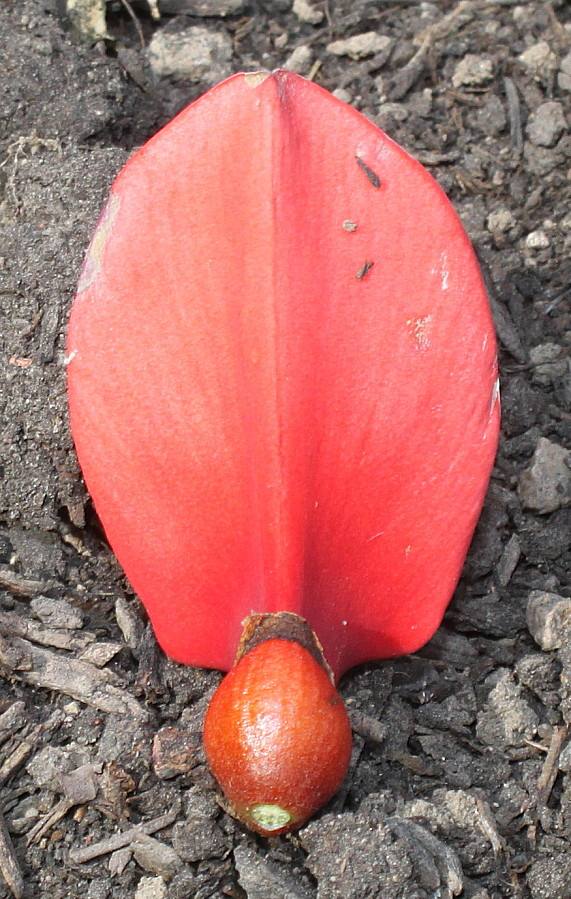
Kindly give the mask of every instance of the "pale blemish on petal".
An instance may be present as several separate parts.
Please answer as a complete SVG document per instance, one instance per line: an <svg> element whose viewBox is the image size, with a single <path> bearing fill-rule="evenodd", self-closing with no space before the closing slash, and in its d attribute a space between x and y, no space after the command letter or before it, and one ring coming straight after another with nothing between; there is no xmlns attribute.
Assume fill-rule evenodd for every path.
<svg viewBox="0 0 571 899"><path fill-rule="evenodd" d="M432 328L433 315L429 314L428 315L411 318L406 321L407 331L414 340L418 348L422 350L427 350L430 346L430 335Z"/></svg>
<svg viewBox="0 0 571 899"><path fill-rule="evenodd" d="M244 76L244 81L247 86L252 87L256 87L260 85L272 74L268 71L256 71L258 72L246 73Z"/></svg>
<svg viewBox="0 0 571 899"><path fill-rule="evenodd" d="M91 286L101 271L104 251L113 228L120 205L120 200L118 196L112 193L103 209L97 226L92 238L81 272L77 290L78 294Z"/></svg>
<svg viewBox="0 0 571 899"><path fill-rule="evenodd" d="M78 350L74 350L64 357L64 366L67 366L66 367L75 359L78 354Z"/></svg>

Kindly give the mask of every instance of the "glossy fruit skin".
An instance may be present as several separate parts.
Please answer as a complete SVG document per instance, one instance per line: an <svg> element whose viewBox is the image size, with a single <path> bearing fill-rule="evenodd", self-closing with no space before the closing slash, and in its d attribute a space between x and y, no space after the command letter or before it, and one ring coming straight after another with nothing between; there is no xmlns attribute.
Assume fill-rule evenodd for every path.
<svg viewBox="0 0 571 899"><path fill-rule="evenodd" d="M347 773L351 752L351 728L345 707L328 674L306 649L293 640L270 639L244 655L222 682L210 703L204 726L204 745L208 761L232 808L233 813L251 828L266 836L286 832L302 824L336 792ZM261 808L276 807L288 817L283 826L263 827L256 812Z"/></svg>

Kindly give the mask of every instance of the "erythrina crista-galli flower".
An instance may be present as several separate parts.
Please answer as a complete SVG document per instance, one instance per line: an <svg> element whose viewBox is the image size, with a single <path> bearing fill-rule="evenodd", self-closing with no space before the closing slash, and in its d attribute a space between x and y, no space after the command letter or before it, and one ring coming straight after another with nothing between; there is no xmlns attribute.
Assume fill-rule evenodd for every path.
<svg viewBox="0 0 571 899"><path fill-rule="evenodd" d="M161 646L179 662L230 670L247 616L288 612L309 622L335 678L357 663L414 651L432 637L453 591L479 514L496 450L499 414L494 333L484 287L471 246L448 200L426 171L358 112L296 74L282 71L233 76L188 107L134 155L115 182L87 256L70 320L68 362L71 425L85 479L112 547L149 614ZM262 832L275 833L300 823L334 792L348 767L348 722L325 667L298 636L282 632L245 651L208 715L205 739L212 765L236 813ZM317 745L328 731L338 742L315 761L322 774L311 771L310 728ZM227 760L214 710L226 717ZM248 698L243 707L232 704L242 681Z"/></svg>

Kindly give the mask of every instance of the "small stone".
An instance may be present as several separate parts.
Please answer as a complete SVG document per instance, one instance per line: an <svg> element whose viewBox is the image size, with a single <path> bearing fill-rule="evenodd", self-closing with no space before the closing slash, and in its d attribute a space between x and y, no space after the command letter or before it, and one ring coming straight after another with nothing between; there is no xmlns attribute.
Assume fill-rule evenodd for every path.
<svg viewBox="0 0 571 899"><path fill-rule="evenodd" d="M55 789L59 783L60 776L70 771L73 765L69 752L59 747L53 747L48 745L41 749L26 765L26 769L37 787Z"/></svg>
<svg viewBox="0 0 571 899"><path fill-rule="evenodd" d="M569 465L571 458L571 452L559 445L541 437L538 442L529 467L520 475L518 492L524 508L531 509L541 514L552 512L568 504L571 494L571 469Z"/></svg>
<svg viewBox="0 0 571 899"><path fill-rule="evenodd" d="M564 377L567 371L567 353L565 348L559 344L549 343L545 343L532 348L529 354L530 362L534 366L533 373L533 380L540 384L547 385L551 383L556 379Z"/></svg>
<svg viewBox="0 0 571 899"><path fill-rule="evenodd" d="M284 68L301 75L308 73L311 67L313 56L311 48L306 45L300 45L293 51L284 63Z"/></svg>
<svg viewBox="0 0 571 899"><path fill-rule="evenodd" d="M138 885L135 894L135 899L167 899L167 887L162 877L142 877Z"/></svg>
<svg viewBox="0 0 571 899"><path fill-rule="evenodd" d="M352 96L350 92L343 88L338 88L332 92L334 97L335 97L343 102L350 104L352 101Z"/></svg>
<svg viewBox="0 0 571 899"><path fill-rule="evenodd" d="M515 683L512 673L507 669L498 669L493 676L496 682L483 708L479 714L476 726L476 732L479 739L486 744L500 750L510 747L525 745L525 741L533 738L536 732L539 720L535 712L521 696L521 686Z"/></svg>
<svg viewBox="0 0 571 899"><path fill-rule="evenodd" d="M81 628L83 623L83 616L80 610L74 607L69 603L64 600L50 598L43 596L39 596L31 601L30 605L34 613L45 626L72 630Z"/></svg>
<svg viewBox="0 0 571 899"><path fill-rule="evenodd" d="M153 740L152 753L152 762L155 773L160 779L165 780L187 772L197 764L197 747L195 739L190 734L175 727L165 727L158 731Z"/></svg>
<svg viewBox="0 0 571 899"><path fill-rule="evenodd" d="M320 24L323 20L324 14L322 10L315 9L307 0L294 0L292 10L301 22L314 25Z"/></svg>
<svg viewBox="0 0 571 899"><path fill-rule="evenodd" d="M536 250L546 249L551 245L550 240L546 233L542 230L536 230L528 234L525 239L525 245L527 249Z"/></svg>
<svg viewBox="0 0 571 899"><path fill-rule="evenodd" d="M93 766L89 764L85 764L66 774L59 775L59 783L65 797L74 804L84 804L95 799L98 791L98 786Z"/></svg>
<svg viewBox="0 0 571 899"><path fill-rule="evenodd" d="M568 642L571 636L571 599L552 593L536 590L529 593L526 616L528 629L536 642L543 650L548 651L559 649L564 643Z"/></svg>
<svg viewBox="0 0 571 899"><path fill-rule="evenodd" d="M336 41L327 45L326 50L333 55L342 56L348 56L352 59L357 60L376 54L385 53L388 55L393 42L389 36L380 35L376 32L366 32L346 39Z"/></svg>
<svg viewBox="0 0 571 899"><path fill-rule="evenodd" d="M513 213L509 209L504 207L490 214L487 219L487 227L491 234L498 233L503 234L515 227L517 223Z"/></svg>
<svg viewBox="0 0 571 899"><path fill-rule="evenodd" d="M142 834L130 843L134 857L138 864L146 871L159 875L168 880L182 867L182 860L175 850L167 844L148 835Z"/></svg>
<svg viewBox="0 0 571 899"><path fill-rule="evenodd" d="M83 36L92 41L104 40L110 38L106 25L105 0L66 0L66 12L74 28Z"/></svg>
<svg viewBox="0 0 571 899"><path fill-rule="evenodd" d="M557 56L551 49L547 42L542 41L527 48L518 58L529 70L536 74L546 74L557 67Z"/></svg>
<svg viewBox="0 0 571 899"><path fill-rule="evenodd" d="M147 48L147 54L152 73L158 77L173 77L185 79L194 82L205 80L211 83L224 79L230 72L230 65L232 54L232 45L228 36L203 26L193 26L168 30L169 26L155 33Z"/></svg>
<svg viewBox="0 0 571 899"><path fill-rule="evenodd" d="M536 145L550 147L556 143L567 126L563 105L556 101L547 101L539 106L535 112L531 115L526 128L527 134L531 142Z"/></svg>
<svg viewBox="0 0 571 899"><path fill-rule="evenodd" d="M452 77L452 82L454 87L477 86L484 84L490 80L493 76L493 62L491 58L474 54L467 54L458 64Z"/></svg>

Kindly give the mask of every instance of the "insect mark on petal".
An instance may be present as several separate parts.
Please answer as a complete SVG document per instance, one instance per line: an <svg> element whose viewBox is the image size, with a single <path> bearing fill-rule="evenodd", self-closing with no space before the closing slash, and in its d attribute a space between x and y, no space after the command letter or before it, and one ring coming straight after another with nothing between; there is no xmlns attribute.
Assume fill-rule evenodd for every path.
<svg viewBox="0 0 571 899"><path fill-rule="evenodd" d="M374 265L374 261L365 261L355 276L357 280L362 280L368 273Z"/></svg>
<svg viewBox="0 0 571 899"><path fill-rule="evenodd" d="M358 165L362 170L365 174L374 188L379 188L381 185L381 181L378 175L371 169L367 165L357 154L355 158Z"/></svg>

